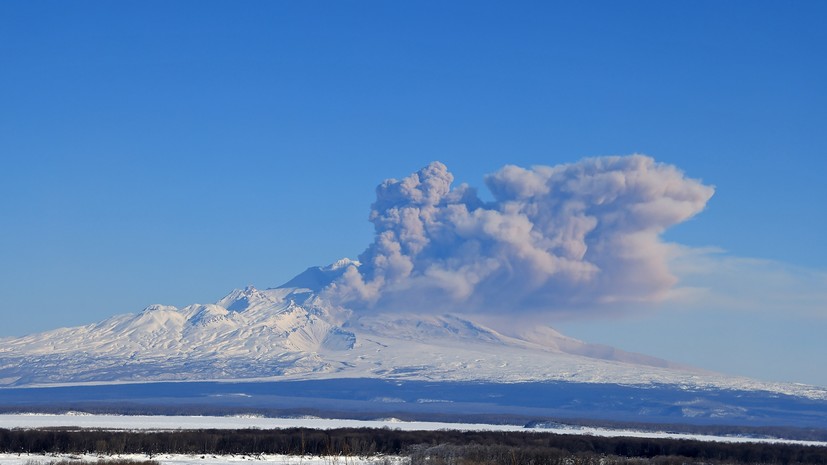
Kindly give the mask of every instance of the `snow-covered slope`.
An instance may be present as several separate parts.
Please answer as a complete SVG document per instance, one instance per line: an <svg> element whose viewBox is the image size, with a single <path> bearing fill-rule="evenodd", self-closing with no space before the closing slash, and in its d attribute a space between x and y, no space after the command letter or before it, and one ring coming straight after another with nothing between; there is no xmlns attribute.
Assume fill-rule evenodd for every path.
<svg viewBox="0 0 827 465"><path fill-rule="evenodd" d="M311 268L279 288L260 290L253 287L234 291L214 304L196 304L181 308L153 304L137 314L119 315L96 324L0 340L0 387L64 383L181 380L364 378L513 382L545 380L635 385L652 384L763 390L827 400L825 389L734 378L685 367L652 357L624 352L610 347L588 344L565 336L548 327L539 327L525 333L505 334L466 317L455 315L370 314L358 316L328 303L315 292L336 277L344 265L338 263L326 268Z"/></svg>

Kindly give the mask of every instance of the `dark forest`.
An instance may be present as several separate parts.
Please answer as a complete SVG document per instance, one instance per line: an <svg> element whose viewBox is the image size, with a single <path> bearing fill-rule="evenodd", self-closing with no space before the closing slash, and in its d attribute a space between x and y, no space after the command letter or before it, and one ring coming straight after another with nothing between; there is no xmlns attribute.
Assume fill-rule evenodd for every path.
<svg viewBox="0 0 827 465"><path fill-rule="evenodd" d="M349 428L322 430L294 428L274 430L203 430L164 432L136 432L92 430L40 429L34 430L0 429L0 450L12 453L85 453L114 454L137 453L151 457L163 453L241 455L278 454L326 456L359 456L401 455L408 457L413 465L421 463L467 465L477 464L496 465L599 465L645 463L666 465L692 463L721 464L827 464L827 447L784 444L752 443L739 444L690 440L630 438L608 438L583 435L565 435L531 432L405 431L387 429Z"/></svg>

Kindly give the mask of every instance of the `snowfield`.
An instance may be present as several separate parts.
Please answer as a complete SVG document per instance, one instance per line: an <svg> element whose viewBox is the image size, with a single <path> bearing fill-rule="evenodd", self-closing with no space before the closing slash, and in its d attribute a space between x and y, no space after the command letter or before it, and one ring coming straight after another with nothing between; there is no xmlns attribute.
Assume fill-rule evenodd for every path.
<svg viewBox="0 0 827 465"><path fill-rule="evenodd" d="M72 413L60 415L38 414L0 414L0 428L10 429L15 428L30 429L63 427L69 429L87 428L94 429L141 431L169 431L195 429L263 429L302 428L323 429L348 428L387 428L408 431L432 431L447 430L470 431L528 431L559 434L580 434L604 437L621 437L698 440L732 443L779 443L803 445L827 446L827 442L733 436L719 436L590 427L560 426L549 428L528 428L516 425L499 425L468 423L422 422L403 421L392 418L368 421L359 420L310 418L271 418L244 416L214 417L208 416L144 416L94 415Z"/></svg>
<svg viewBox="0 0 827 465"><path fill-rule="evenodd" d="M396 456L350 457L331 456L327 457L276 455L239 455L235 456L223 455L195 455L173 454L160 454L150 457L163 465L221 465L251 462L260 464L297 465L369 465L373 464L390 465L400 465L410 462L406 458ZM91 454L0 454L0 465L27 465L40 464L45 465L62 460L81 460L89 462L107 461L115 459L122 459L139 461L150 459L147 455L129 454L106 456Z"/></svg>
<svg viewBox="0 0 827 465"><path fill-rule="evenodd" d="M0 339L0 387L51 386L79 384L128 383L168 381L245 380L277 381L358 378L506 383L550 381L648 386L669 385L694 389L723 389L770 392L812 399L827 400L827 389L797 384L764 382L712 373L648 356L568 338L551 328L539 326L523 330L498 329L464 316L450 315L371 314L358 316L319 297L318 289L343 271L341 262L325 268L311 268L280 288L261 290L252 287L234 291L214 304L195 304L182 308L153 304L137 314L119 315L95 324L15 338Z"/></svg>
<svg viewBox="0 0 827 465"><path fill-rule="evenodd" d="M827 423L827 388L798 384L766 382L724 375L570 338L549 327L509 328L480 316L389 313L357 313L331 303L318 293L353 261L342 261L328 267L309 269L281 287L262 290L251 287L233 291L215 303L182 307L151 305L138 314L119 315L95 324L0 340L0 404L8 411L58 412L78 408L119 413L118 403L140 405L140 413L222 414L254 412L274 416L310 414L321 416L353 416L355 412L381 418L413 413L419 419L470 418L467 414L518 416L522 418L574 418L662 424L702 422L722 425L822 427ZM191 417L146 417L142 429L201 428L203 423ZM88 421L78 416L58 426L126 428L117 417L102 416ZM222 419L225 428L287 428L289 421ZM475 425L418 424L409 428L480 429ZM324 428L324 420L302 420L301 426ZM11 426L39 427L38 418ZM383 427L384 423L371 422L357 426Z"/></svg>

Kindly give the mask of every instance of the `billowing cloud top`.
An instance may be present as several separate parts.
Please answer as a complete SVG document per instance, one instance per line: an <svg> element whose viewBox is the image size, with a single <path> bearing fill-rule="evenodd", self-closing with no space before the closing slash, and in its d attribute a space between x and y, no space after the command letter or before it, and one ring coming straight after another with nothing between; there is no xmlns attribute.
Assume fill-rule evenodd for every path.
<svg viewBox="0 0 827 465"><path fill-rule="evenodd" d="M677 282L667 267L668 247L659 237L664 230L701 212L715 189L688 178L674 166L658 163L644 155L584 159L577 163L551 167L539 166L527 169L509 165L484 179L495 200L489 203L482 202L474 189L464 185L452 188L453 177L444 164L436 162L401 180L388 179L377 188L377 197L369 216L375 227L375 240L359 258L361 266L352 266L326 289L327 295L347 307L388 311L508 312L516 309L543 312L602 307L610 308L607 303L651 301L660 298Z"/></svg>

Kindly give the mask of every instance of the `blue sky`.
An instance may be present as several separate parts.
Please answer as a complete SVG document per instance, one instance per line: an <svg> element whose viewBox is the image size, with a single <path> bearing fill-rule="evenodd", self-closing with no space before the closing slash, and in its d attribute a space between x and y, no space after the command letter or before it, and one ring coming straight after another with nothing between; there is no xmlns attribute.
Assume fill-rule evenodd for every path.
<svg viewBox="0 0 827 465"><path fill-rule="evenodd" d="M555 326L574 336L731 373L827 385L827 375L818 363L827 358L827 247L822 235L827 226L827 130L827 35L825 2L441 2L80 2L13 1L0 3L0 316L2 337L95 321L156 303L178 305L214 301L237 286L277 286L307 267L359 255L373 238L367 217L377 184L387 177L401 178L437 159L445 163L459 181L483 188L482 178L505 165L556 165L598 155L645 153L717 188L705 211L668 231L664 238L692 249L715 248L678 274L685 283L715 290L704 297L662 304L629 317L558 322Z"/></svg>

